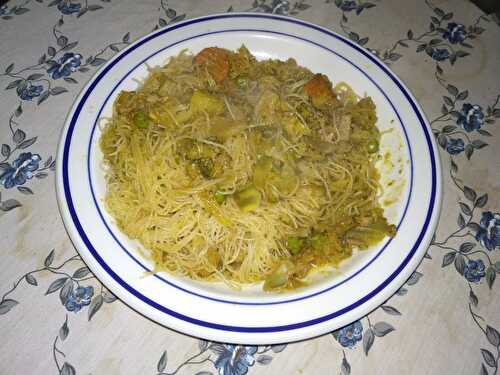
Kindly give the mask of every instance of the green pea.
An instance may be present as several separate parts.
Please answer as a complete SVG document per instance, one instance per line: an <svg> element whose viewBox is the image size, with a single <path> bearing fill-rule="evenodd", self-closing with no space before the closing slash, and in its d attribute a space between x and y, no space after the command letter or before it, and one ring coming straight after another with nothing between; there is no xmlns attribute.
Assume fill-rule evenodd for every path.
<svg viewBox="0 0 500 375"><path fill-rule="evenodd" d="M218 191L214 193L214 198L218 204L222 204L226 199L226 195L223 193L219 191Z"/></svg>
<svg viewBox="0 0 500 375"><path fill-rule="evenodd" d="M134 114L133 119L134 125L138 127L139 128L144 129L148 128L149 124L149 119L145 112L141 111L139 111Z"/></svg>
<svg viewBox="0 0 500 375"><path fill-rule="evenodd" d="M367 146L368 153L372 153L371 154L375 153L379 151L379 142L376 140L370 140Z"/></svg>

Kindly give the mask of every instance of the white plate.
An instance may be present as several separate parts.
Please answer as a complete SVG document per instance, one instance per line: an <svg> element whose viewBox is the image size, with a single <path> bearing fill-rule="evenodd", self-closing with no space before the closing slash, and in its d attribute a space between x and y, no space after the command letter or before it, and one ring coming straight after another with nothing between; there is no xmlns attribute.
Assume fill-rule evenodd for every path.
<svg viewBox="0 0 500 375"><path fill-rule="evenodd" d="M343 37L321 27L294 19L265 14L231 13L192 19L155 32L137 41L110 60L86 86L76 101L67 119L58 149L57 194L63 219L73 243L94 274L125 303L151 319L178 331L216 341L251 344L266 344L288 342L316 336L346 325L368 313L389 298L406 280L418 265L428 246L438 219L441 197L441 172L437 150L428 124L420 107L404 85L388 68L369 52ZM105 185L98 142L100 131L97 125L99 118L110 115L114 98L122 89L134 89L138 84L133 80L147 75L145 63L151 66L162 64L185 48L195 53L208 45L236 49L243 43L260 59L292 57L313 71L325 73L335 82L346 81L360 94L370 95L377 105L378 125L381 129L394 129L382 138L382 150L391 152L392 164L378 163L387 185L392 174L396 181L382 198L396 201L385 210L389 220L398 225L398 233L394 238L356 256L342 266L338 272L323 277L310 287L283 294L264 293L256 287L237 292L223 286L191 281L165 274L144 277L144 272L152 268L152 263L138 254L136 244L121 233L103 207Z"/></svg>

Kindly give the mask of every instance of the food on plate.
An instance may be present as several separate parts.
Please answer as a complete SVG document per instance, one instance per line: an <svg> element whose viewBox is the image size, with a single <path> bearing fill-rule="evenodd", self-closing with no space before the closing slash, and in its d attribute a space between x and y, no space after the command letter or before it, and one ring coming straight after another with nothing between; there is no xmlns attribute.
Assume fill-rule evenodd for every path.
<svg viewBox="0 0 500 375"><path fill-rule="evenodd" d="M154 261L156 271L164 271L198 280L223 281L232 286L262 282L265 290L285 290L303 286L311 272L335 266L352 255L355 249L363 250L395 234L396 228L386 220L379 199L381 188L375 162L378 155L380 139L375 105L370 97L359 97L345 82L333 85L329 77L298 65L294 59L259 61L243 46L236 51L215 47L206 48L194 55L184 50L164 66L149 68L148 76L136 91L121 91L115 100L112 115L103 128L100 144L103 153L107 186L105 202L107 209L123 232L143 245L145 255Z"/></svg>

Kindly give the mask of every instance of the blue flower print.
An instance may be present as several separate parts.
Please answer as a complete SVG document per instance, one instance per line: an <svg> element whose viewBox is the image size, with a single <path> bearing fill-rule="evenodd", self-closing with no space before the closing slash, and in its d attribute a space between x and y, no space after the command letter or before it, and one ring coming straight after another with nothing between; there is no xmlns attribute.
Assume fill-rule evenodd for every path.
<svg viewBox="0 0 500 375"><path fill-rule="evenodd" d="M454 155L458 154L464 151L464 147L465 145L463 140L459 139L449 138L447 142L446 149L446 150L449 154Z"/></svg>
<svg viewBox="0 0 500 375"><path fill-rule="evenodd" d="M272 7L272 13L277 14L283 15L287 15L289 11L290 7L290 5L289 1L285 0L273 0L271 7Z"/></svg>
<svg viewBox="0 0 500 375"><path fill-rule="evenodd" d="M449 41L453 44L455 44L463 42L466 38L467 37L465 27L464 25L455 23L456 22L451 22L453 23L448 23L446 31L443 33L443 37Z"/></svg>
<svg viewBox="0 0 500 375"><path fill-rule="evenodd" d="M68 297L66 301L65 306L68 311L77 313L81 308L90 304L91 303L91 299L94 293L94 290L92 286L83 287L79 286L74 290L72 292Z"/></svg>
<svg viewBox="0 0 500 375"><path fill-rule="evenodd" d="M462 127L468 132L480 129L483 124L484 117L484 113L482 111L482 107L478 105L473 105L469 103L464 103L461 111L460 115L457 120L457 124Z"/></svg>
<svg viewBox="0 0 500 375"><path fill-rule="evenodd" d="M77 3L73 3L70 1L63 1L59 3L57 7L60 12L65 15L69 15L73 13L77 13L79 12L81 8L81 4Z"/></svg>
<svg viewBox="0 0 500 375"><path fill-rule="evenodd" d="M20 98L23 100L30 101L35 97L39 97L43 90L43 86L41 85L34 85L30 84L27 86L22 90L18 93Z"/></svg>
<svg viewBox="0 0 500 375"><path fill-rule="evenodd" d="M249 367L253 366L255 362L254 355L258 348L254 346L245 346L226 344L212 344L212 350L218 354L218 356L214 364L218 371L219 375L243 375L247 373Z"/></svg>
<svg viewBox="0 0 500 375"><path fill-rule="evenodd" d="M11 166L4 170L0 176L0 185L3 185L7 190L17 185L23 185L26 181L34 176L33 172L38 169L41 158L38 154L33 154L30 152L25 153L21 153L18 158L13 161Z"/></svg>
<svg viewBox="0 0 500 375"><path fill-rule="evenodd" d="M71 52L67 52L59 59L57 63L53 63L51 67L47 71L47 73L51 74L53 79L58 79L62 77L67 77L78 68L81 64L81 58L83 57L79 54L75 54Z"/></svg>
<svg viewBox="0 0 500 375"><path fill-rule="evenodd" d="M480 228L477 232L475 238L479 241L482 246L491 251L500 246L500 213L494 213L494 214L490 211L482 212L482 216L479 224Z"/></svg>
<svg viewBox="0 0 500 375"><path fill-rule="evenodd" d="M339 6L340 9L345 12L349 12L358 8L356 1L348 0L344 0Z"/></svg>
<svg viewBox="0 0 500 375"><path fill-rule="evenodd" d="M359 320L334 332L334 335L340 344L344 347L352 348L356 343L362 339L363 328L362 324Z"/></svg>
<svg viewBox="0 0 500 375"><path fill-rule="evenodd" d="M479 260L469 260L466 264L464 268L464 277L470 282L478 283L481 279L481 278L485 276L485 266L482 260L478 259Z"/></svg>
<svg viewBox="0 0 500 375"><path fill-rule="evenodd" d="M443 61L449 58L450 56L450 54L448 50L447 49L435 48L431 48L426 51L428 55L437 61Z"/></svg>

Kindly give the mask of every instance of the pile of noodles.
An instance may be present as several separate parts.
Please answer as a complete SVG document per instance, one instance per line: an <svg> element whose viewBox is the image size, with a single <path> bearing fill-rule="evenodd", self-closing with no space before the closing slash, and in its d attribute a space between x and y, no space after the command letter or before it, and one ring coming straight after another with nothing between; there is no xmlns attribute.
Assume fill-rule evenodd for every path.
<svg viewBox="0 0 500 375"><path fill-rule="evenodd" d="M359 242L349 240L343 225L348 221L351 229L382 217L378 199L380 192L379 177L374 166L375 155L365 150L365 145L371 141L379 141L380 135L376 127L375 107L370 100L362 102L347 84L341 83L333 88L341 105L332 112L321 111L312 104L303 87L314 75L308 70L299 66L291 59L285 62L270 60L257 62L243 46L233 57L230 77L225 85L215 82L209 72L196 64L192 55L184 52L171 59L165 66L150 68L148 77L129 100L116 100L113 116L105 122L100 142L104 160L107 184L106 207L124 234L142 243L146 255L155 261L155 271L166 271L195 279L223 281L232 285L262 281L284 260L291 260L304 269L303 276L316 267L334 265L350 255ZM286 166L292 175L282 190L273 185L260 188L262 199L258 207L250 211L242 210L230 196L252 182L255 166L262 154L262 146L266 154ZM198 89L221 98L225 106L223 116L234 122L243 119L241 129L222 140L209 134L215 117L206 111L192 112L190 99ZM312 230L331 233L327 260L317 255L292 256L285 240L291 236L309 236ZM190 161L184 156L193 146L214 156L216 173L209 178L188 172ZM339 116L347 114L358 130L347 140L340 140ZM130 118L136 107L147 108L150 123L146 128L138 127ZM293 117L294 124L307 130L294 136L282 129L281 123L285 115ZM221 203L211 198L216 191L227 197ZM325 156L322 149L329 146L333 151ZM243 77L246 81L241 86L235 83Z"/></svg>

